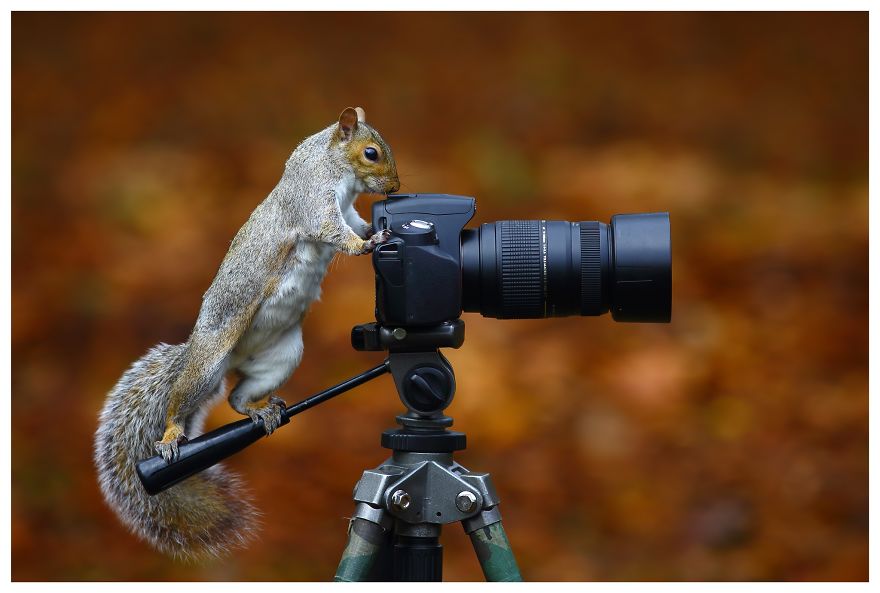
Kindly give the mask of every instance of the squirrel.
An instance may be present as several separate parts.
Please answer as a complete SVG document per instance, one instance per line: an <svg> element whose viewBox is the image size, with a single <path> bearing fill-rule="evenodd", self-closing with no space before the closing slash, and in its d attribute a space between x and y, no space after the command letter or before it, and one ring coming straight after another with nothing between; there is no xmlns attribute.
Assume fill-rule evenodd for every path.
<svg viewBox="0 0 880 593"><path fill-rule="evenodd" d="M220 555L253 539L258 512L247 499L238 476L217 465L154 496L148 496L137 478L135 463L158 453L169 463L178 456L178 444L201 429L208 408L225 393L225 374L235 370L239 380L227 398L233 410L264 423L268 435L278 427L285 403L273 394L290 376L303 357L302 320L311 303L320 297L320 284L336 251L352 255L366 254L391 236L387 229L374 234L372 226L360 217L352 205L360 192L391 194L400 188L393 152L377 131L366 123L363 109L348 107L332 125L305 139L290 155L278 184L238 231L210 287L206 290L195 326L185 344L155 346L129 368L108 395L100 415L94 442L94 457L100 488L107 503L133 533L175 558L194 560Z"/></svg>

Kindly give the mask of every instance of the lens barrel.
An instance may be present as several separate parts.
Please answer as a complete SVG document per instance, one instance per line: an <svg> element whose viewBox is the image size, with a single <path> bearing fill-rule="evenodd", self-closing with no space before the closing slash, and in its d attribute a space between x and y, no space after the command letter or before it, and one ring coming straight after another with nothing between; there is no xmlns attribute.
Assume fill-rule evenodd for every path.
<svg viewBox="0 0 880 593"><path fill-rule="evenodd" d="M609 225L596 221L577 222L534 220L500 221L461 231L461 244L463 310L497 318L539 318L575 315L594 316L610 311L615 321L652 322L669 322L671 315L671 256L669 215L665 213L614 215Z"/></svg>

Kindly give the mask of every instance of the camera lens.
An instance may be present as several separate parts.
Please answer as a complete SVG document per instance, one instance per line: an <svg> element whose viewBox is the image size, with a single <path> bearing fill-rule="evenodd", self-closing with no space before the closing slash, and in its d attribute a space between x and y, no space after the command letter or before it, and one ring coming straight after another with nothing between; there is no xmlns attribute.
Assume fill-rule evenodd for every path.
<svg viewBox="0 0 880 593"><path fill-rule="evenodd" d="M535 220L500 221L461 231L461 243L463 310L497 318L539 318L576 315L594 316L610 311L615 321L668 322L671 316L671 251L668 213L613 215L610 225L595 221L576 222Z"/></svg>

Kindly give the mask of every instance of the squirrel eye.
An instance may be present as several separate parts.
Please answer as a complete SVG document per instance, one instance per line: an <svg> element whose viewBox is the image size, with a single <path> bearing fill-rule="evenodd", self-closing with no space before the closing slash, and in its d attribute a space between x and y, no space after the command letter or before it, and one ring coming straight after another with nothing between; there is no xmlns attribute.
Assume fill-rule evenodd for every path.
<svg viewBox="0 0 880 593"><path fill-rule="evenodd" d="M378 160L378 152L375 148L371 147L367 147L364 151L364 156L369 160L374 162Z"/></svg>

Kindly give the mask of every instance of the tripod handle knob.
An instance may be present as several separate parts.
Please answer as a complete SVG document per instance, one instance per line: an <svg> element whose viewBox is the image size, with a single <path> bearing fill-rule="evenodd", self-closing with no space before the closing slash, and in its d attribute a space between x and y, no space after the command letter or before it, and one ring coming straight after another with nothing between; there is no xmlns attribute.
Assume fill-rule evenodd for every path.
<svg viewBox="0 0 880 593"><path fill-rule="evenodd" d="M431 413L438 412L446 408L451 401L454 390L454 382L447 372L433 366L421 366L411 370L403 384L404 395L411 406L416 410L423 413Z"/></svg>

